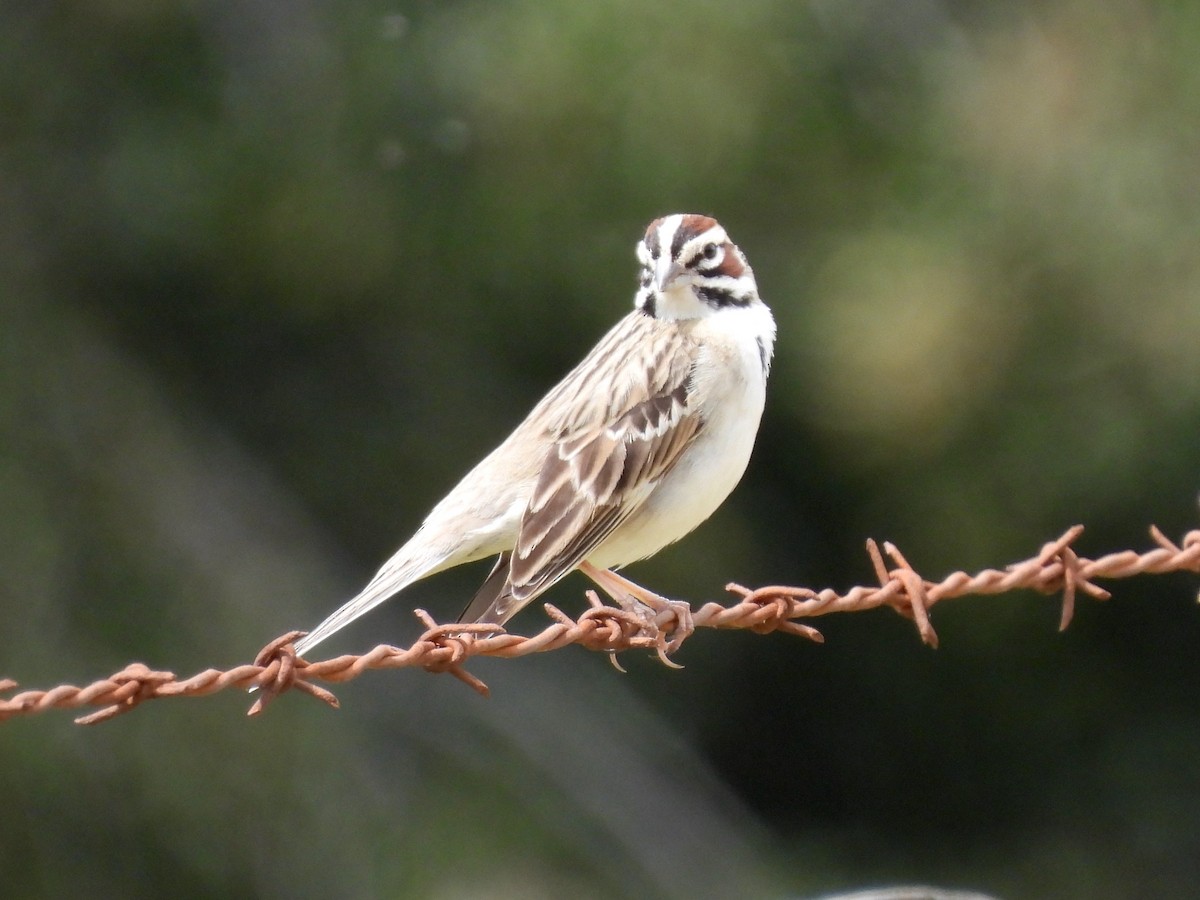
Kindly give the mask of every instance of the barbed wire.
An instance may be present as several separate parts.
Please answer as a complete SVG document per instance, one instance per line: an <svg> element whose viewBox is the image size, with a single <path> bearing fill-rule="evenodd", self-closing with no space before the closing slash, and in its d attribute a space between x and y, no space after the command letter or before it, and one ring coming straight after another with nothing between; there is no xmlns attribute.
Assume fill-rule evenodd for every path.
<svg viewBox="0 0 1200 900"><path fill-rule="evenodd" d="M894 545L867 540L867 550L879 584L855 587L846 592L775 585L751 589L731 582L726 589L739 599L729 605L707 602L692 613L690 625L669 609L655 615L633 605L621 608L603 605L594 591L585 592L590 608L575 620L547 602L545 610L554 622L540 633L526 637L509 633L497 625L436 623L423 609L414 612L427 630L408 648L380 645L365 653L309 662L296 656L293 643L304 632L292 631L266 644L252 663L226 670L208 669L183 680L136 662L107 678L82 687L66 684L47 690L26 690L0 702L0 721L55 709L101 708L74 721L86 725L107 721L151 699L181 696L203 696L230 688L261 690L248 715L259 715L271 701L288 690L299 690L337 708L339 702L330 691L312 682L344 683L370 670L419 667L431 672L447 672L486 696L489 688L463 666L472 657L514 658L575 645L606 653L619 670L616 654L633 649L652 649L666 665L675 666L668 655L694 627L749 630L761 634L780 631L821 643L819 630L795 620L888 606L913 620L923 642L935 648L939 642L928 611L941 600L970 595L993 595L1022 589L1062 595L1060 631L1070 624L1079 592L1101 601L1111 596L1093 581L1183 571L1200 574L1200 530L1190 531L1178 546L1153 525L1149 531L1157 547L1145 552L1121 551L1090 560L1076 555L1073 546L1085 529L1078 524L1044 545L1037 555L1001 570L986 569L972 575L959 570L934 583L923 578ZM0 694L17 689L17 682L0 677Z"/></svg>

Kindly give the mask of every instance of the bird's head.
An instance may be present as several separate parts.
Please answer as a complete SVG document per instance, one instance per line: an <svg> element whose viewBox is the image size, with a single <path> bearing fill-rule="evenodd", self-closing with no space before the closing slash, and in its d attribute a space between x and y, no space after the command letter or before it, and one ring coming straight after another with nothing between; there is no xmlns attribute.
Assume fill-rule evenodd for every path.
<svg viewBox="0 0 1200 900"><path fill-rule="evenodd" d="M739 248L730 241L723 227L713 218L696 214L674 214L652 221L637 248L637 257L642 266L635 306L647 315L663 318L698 318L731 306L745 307L759 300L753 272Z"/></svg>

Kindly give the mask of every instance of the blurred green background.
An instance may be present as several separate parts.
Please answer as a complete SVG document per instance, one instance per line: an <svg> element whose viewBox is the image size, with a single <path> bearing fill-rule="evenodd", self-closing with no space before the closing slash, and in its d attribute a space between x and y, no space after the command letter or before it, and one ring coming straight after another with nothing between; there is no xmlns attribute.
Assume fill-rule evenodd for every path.
<svg viewBox="0 0 1200 900"><path fill-rule="evenodd" d="M1150 521L1177 538L1196 525L1200 412L1200 5L1179 2L661 2L165 3L100 0L83 4L3 3L0 28L0 672L31 688L90 681L135 660L182 674L244 662L281 631L311 626L361 586L462 473L500 440L633 301L635 243L648 220L677 210L715 214L747 253L781 329L760 443L742 486L709 524L630 574L673 597L722 600L725 581L847 587L872 580L863 539L892 539L927 577L1023 560L1073 522L1087 524L1081 554L1147 548ZM1084 602L1070 631L1056 634L1057 602L1032 593L953 601L935 610L942 649L923 648L910 623L886 611L823 619L824 647L787 637L701 632L682 649L678 673L631 655L625 677L582 649L472 667L494 690L485 701L452 679L411 672L372 674L340 689L340 713L293 694L249 722L243 694L158 703L92 730L59 713L0 725L0 871L5 897L636 897L801 896L895 882L938 883L1014 897L1183 896L1200 881L1200 624L1194 576L1117 581L1111 603ZM320 648L332 654L415 638L414 605L450 619L487 571L484 563L421 584ZM578 612L585 582L573 576L547 599ZM512 623L527 634L545 623L536 607Z"/></svg>

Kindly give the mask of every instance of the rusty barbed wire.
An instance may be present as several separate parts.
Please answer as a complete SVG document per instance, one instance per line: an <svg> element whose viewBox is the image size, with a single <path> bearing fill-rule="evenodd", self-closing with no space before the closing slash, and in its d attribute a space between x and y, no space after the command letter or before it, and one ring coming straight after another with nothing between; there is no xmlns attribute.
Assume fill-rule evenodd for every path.
<svg viewBox="0 0 1200 900"><path fill-rule="evenodd" d="M591 650L607 652L617 669L616 654L632 649L652 649L666 665L674 666L666 651L681 642L688 632L672 610L654 616L633 608L604 606L594 591L585 592L590 608L575 620L549 603L544 607L554 622L538 634L520 637L492 624L438 624L422 609L414 612L427 630L408 648L380 645L365 653L309 662L295 656L293 642L304 632L290 631L267 644L252 663L227 670L207 669L184 680L136 662L107 678L81 688L67 684L47 690L26 690L0 702L0 720L57 709L101 708L74 721L93 725L134 709L146 700L177 696L203 696L230 688L262 690L247 714L259 715L274 698L289 690L300 690L337 708L336 696L312 682L343 683L371 670L419 667L431 672L447 672L486 696L489 688L463 667L468 659L479 656L514 658L577 644ZM794 620L888 606L913 620L923 641L934 648L939 642L928 611L941 600L971 595L993 595L1021 589L1062 595L1061 631L1070 624L1078 593L1103 601L1111 595L1093 581L1183 571L1200 574L1200 529L1189 532L1178 546L1153 525L1149 530L1157 548L1141 553L1127 549L1091 560L1076 555L1073 546L1085 529L1078 524L1043 546L1039 554L1001 570L987 568L973 575L958 570L935 583L922 578L894 545L867 540L867 549L879 585L855 587L846 592L777 585L751 589L732 583L725 588L739 599L730 605L706 602L691 614L694 627L749 630L761 634L779 631L819 642L824 640L818 629ZM17 689L17 681L0 678L0 694Z"/></svg>

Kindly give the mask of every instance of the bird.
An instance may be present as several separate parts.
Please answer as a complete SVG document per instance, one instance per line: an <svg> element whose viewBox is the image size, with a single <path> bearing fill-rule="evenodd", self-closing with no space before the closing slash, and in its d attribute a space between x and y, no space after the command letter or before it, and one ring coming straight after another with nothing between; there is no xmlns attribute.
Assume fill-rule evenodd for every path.
<svg viewBox="0 0 1200 900"><path fill-rule="evenodd" d="M713 514L740 481L749 461L763 411L776 334L773 314L760 297L753 272L745 256L715 219L701 214L672 214L651 221L635 250L641 269L633 307L539 403L505 440L472 469L430 512L416 532L357 594L294 644L300 656L416 581L452 567L496 555L493 569L457 621L501 625L575 569L580 571L620 605L657 613L669 608L676 616L671 650L691 631L690 607L635 584L615 569L650 556L689 533Z"/></svg>

